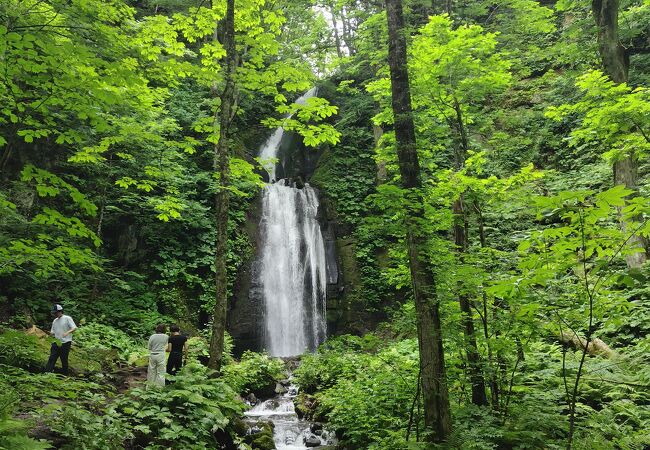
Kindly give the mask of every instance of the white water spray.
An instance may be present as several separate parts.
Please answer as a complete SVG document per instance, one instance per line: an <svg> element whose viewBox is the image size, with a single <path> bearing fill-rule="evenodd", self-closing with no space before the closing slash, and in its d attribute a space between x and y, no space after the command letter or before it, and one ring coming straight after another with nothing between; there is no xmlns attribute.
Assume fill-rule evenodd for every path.
<svg viewBox="0 0 650 450"><path fill-rule="evenodd" d="M286 179L265 186L263 194L263 204L260 228L261 243L260 262L260 279L263 290L264 314L264 347L273 356L294 356L316 348L326 337L325 309L327 280L325 246L317 216L319 203L316 193L307 183L301 190L295 187ZM260 149L260 159L268 161L276 158L284 131L280 126ZM275 178L276 166L275 162L265 167L272 182ZM303 103L317 92L312 89L298 99L295 103Z"/></svg>

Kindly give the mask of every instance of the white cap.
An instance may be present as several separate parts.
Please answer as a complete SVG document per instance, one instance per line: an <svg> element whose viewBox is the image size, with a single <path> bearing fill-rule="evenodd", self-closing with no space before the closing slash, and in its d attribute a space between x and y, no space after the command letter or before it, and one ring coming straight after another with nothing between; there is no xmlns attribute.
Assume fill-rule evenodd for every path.
<svg viewBox="0 0 650 450"><path fill-rule="evenodd" d="M63 307L59 304L55 304L52 308L52 312L62 311L63 309Z"/></svg>

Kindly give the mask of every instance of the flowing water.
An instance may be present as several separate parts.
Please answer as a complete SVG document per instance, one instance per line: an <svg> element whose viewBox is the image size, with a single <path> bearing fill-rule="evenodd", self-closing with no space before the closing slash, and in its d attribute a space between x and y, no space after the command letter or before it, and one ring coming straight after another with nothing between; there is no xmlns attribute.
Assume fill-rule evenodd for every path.
<svg viewBox="0 0 650 450"><path fill-rule="evenodd" d="M324 241L317 218L318 199L314 190L307 184L301 189L290 186L285 179L273 184L267 185L264 190L261 226L261 257L260 276L263 289L264 313L264 346L270 355L280 357L295 356L314 349L324 340L326 332L325 314L326 266Z"/></svg>
<svg viewBox="0 0 650 450"><path fill-rule="evenodd" d="M262 146L259 153L259 158L263 166L269 175L269 181L272 182L276 181L276 169L277 163L276 161L278 152L284 132L283 127L278 127ZM305 93L296 100L295 103L300 105L305 104L308 99L316 95L317 89L314 87Z"/></svg>
<svg viewBox="0 0 650 450"><path fill-rule="evenodd" d="M260 421L271 421L274 425L273 437L277 450L304 450L310 447L317 449L322 447L336 444L336 438L332 433L319 427L315 427L310 422L299 419L295 411L293 402L298 390L296 386L289 385L286 392L275 397L261 402L245 413L253 428Z"/></svg>
<svg viewBox="0 0 650 450"><path fill-rule="evenodd" d="M264 327L263 331L264 347L271 356L282 357L296 356L315 349L326 338L326 293L327 277L325 244L317 216L319 203L316 191L307 183L298 189L289 179L276 180L276 173L278 152L285 132L280 126L268 139L260 149L260 159L268 173L270 183L264 187L260 228L259 274L263 295ZM333 443L334 438L322 429L315 429L312 423L298 419L294 409L294 398L297 394L297 387L289 385L286 392L257 404L246 413L252 430L258 421L269 421L274 423L274 441L278 450L299 450ZM305 102L317 92L312 89L296 100L299 104Z"/></svg>
<svg viewBox="0 0 650 450"><path fill-rule="evenodd" d="M326 338L325 308L327 275L324 242L317 216L319 204L317 195L313 188L306 183L300 190L287 179L280 180L274 183L277 164L272 162L266 166L271 183L266 185L263 194L262 217L260 225L261 246L260 257L260 278L263 294L264 327L263 331L264 347L272 356L295 356L314 349ZM285 131L280 126L260 148L260 160L273 161L277 159L278 151ZM314 87L299 98L296 103L303 104L317 92Z"/></svg>

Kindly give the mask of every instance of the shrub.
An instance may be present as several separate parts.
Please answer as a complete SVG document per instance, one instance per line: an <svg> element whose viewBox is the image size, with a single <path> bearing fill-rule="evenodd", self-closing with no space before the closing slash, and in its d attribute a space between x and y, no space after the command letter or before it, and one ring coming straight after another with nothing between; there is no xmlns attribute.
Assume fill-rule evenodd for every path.
<svg viewBox="0 0 650 450"><path fill-rule="evenodd" d="M57 407L48 420L48 424L52 430L64 438L65 442L61 448L65 450L75 450L79 449L88 450L114 450L123 449L125 442L133 437L130 427L124 418L111 407L102 410L102 404L96 403L92 411L79 406L69 404Z"/></svg>
<svg viewBox="0 0 650 450"><path fill-rule="evenodd" d="M16 406L20 402L20 398L13 390L5 389L0 390L0 450L39 450L51 448L49 444L42 441L38 441L27 436L26 431L29 426L29 422L17 420L11 418ZM1 382L0 387L3 387Z"/></svg>
<svg viewBox="0 0 650 450"><path fill-rule="evenodd" d="M76 378L62 378L52 373L34 374L20 368L0 365L0 391L12 391L21 399L19 406L20 411L31 412L40 407L49 403L58 403L62 401L73 401L77 403L95 398L98 395L104 396L110 394L111 390L108 386Z"/></svg>
<svg viewBox="0 0 650 450"><path fill-rule="evenodd" d="M189 363L175 378L174 383L162 389L134 389L114 403L117 410L133 430L136 443L143 445L149 444L156 448L160 447L180 449L191 448L209 448L210 444L214 445L214 432L226 430L232 419L239 417L246 407L237 397L233 389L220 379L211 378L209 370L199 364Z"/></svg>
<svg viewBox="0 0 650 450"><path fill-rule="evenodd" d="M108 325L96 323L90 323L79 327L75 334L75 344L82 348L95 352L99 351L104 352L114 350L119 359L125 362L132 363L147 354L144 344L136 341L124 332Z"/></svg>
<svg viewBox="0 0 650 450"><path fill-rule="evenodd" d="M49 355L51 343L55 341L50 338L40 338L36 336L27 334L19 330L6 329L0 335L0 364L21 368L35 372L42 371L46 365ZM96 352L90 352L80 347L75 343L72 348L69 358L70 369L74 373L85 373L100 372L102 367L101 359Z"/></svg>
<svg viewBox="0 0 650 450"><path fill-rule="evenodd" d="M360 351L368 348L369 339L346 335L331 339L321 346L316 354L306 354L301 357L301 364L294 372L295 380L303 392L312 393L330 388L336 384L339 379L346 378L353 378L363 368L364 362ZM375 343L370 346L374 349Z"/></svg>
<svg viewBox="0 0 650 450"><path fill-rule="evenodd" d="M285 368L283 361L279 359L270 357L265 353L258 353L246 351L242 356L239 362L233 362L225 366L223 372L225 381L239 393L243 395L250 393L254 393L260 397L269 397L273 395L276 382L286 377Z"/></svg>
<svg viewBox="0 0 650 450"><path fill-rule="evenodd" d="M394 441L393 432L402 431L406 429L416 389L418 369L417 340L405 340L393 344L375 355L365 354L352 354L340 355L339 359L344 367L345 376L338 376L332 387L315 395L320 405L320 413L326 416L330 426L342 434L342 443L355 448L367 448L381 441L388 445L387 439ZM374 448L399 448L397 447L378 447Z"/></svg>
<svg viewBox="0 0 650 450"><path fill-rule="evenodd" d="M24 368L30 370L41 370L47 361L47 357L45 353L46 347L40 344L39 339L35 336L28 335L20 331L8 329L3 332L0 336L0 364L11 366Z"/></svg>

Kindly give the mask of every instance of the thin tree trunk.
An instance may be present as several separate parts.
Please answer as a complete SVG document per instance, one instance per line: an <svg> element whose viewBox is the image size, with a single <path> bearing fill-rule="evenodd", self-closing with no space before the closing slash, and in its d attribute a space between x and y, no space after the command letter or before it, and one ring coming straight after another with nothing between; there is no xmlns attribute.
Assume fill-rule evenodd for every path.
<svg viewBox="0 0 650 450"><path fill-rule="evenodd" d="M403 186L406 191L407 212L405 222L410 271L417 316L417 326L424 407L425 425L433 431L432 439L439 442L445 440L451 430L451 420L444 361L444 353L435 275L426 255L427 236L423 230L424 216L424 203L421 191L420 169L417 153L415 131L412 112L407 64L406 42L401 0L386 0L389 37L389 61L392 91L392 102L397 149L401 177Z"/></svg>
<svg viewBox="0 0 650 450"><path fill-rule="evenodd" d="M212 334L210 344L210 358L207 366L219 373L221 369L223 355L227 305L227 253L229 197L227 188L229 184L229 160L230 142L229 129L232 118L232 110L235 98L235 85L234 74L236 66L236 53L234 29L234 0L227 0L227 6L226 15L224 20L223 45L226 51L225 70L225 83L221 98L221 103L219 113L219 138L214 148L214 169L218 176L218 185L215 197L215 221L216 233L215 256L215 304L213 314Z"/></svg>
<svg viewBox="0 0 650 450"><path fill-rule="evenodd" d="M337 20L336 15L334 10L334 6L331 6L330 11L332 18L332 23L334 34L336 48L338 57L340 58L343 56L342 51L341 44L341 40L339 34Z"/></svg>
<svg viewBox="0 0 650 450"><path fill-rule="evenodd" d="M341 9L342 36L346 46L350 55L355 55L355 50L351 34L350 25L347 19L344 6Z"/></svg>
<svg viewBox="0 0 650 450"><path fill-rule="evenodd" d="M8 178L5 174L10 158L13 149L10 143L7 143L4 148L0 157L0 174L3 175L3 178Z"/></svg>
<svg viewBox="0 0 650 450"><path fill-rule="evenodd" d="M592 11L598 30L598 44L604 70L614 83L624 83L628 82L629 56L619 39L618 20L619 0L592 0ZM622 185L636 192L638 191L637 180L637 174L638 162L633 155L626 155L621 159L615 162L613 167L614 185ZM646 250L625 257L628 268L637 268L643 265L647 259ZM635 236L629 240L631 246L647 249L647 241L641 236ZM635 228L633 224L627 223L621 218L621 227L624 232Z"/></svg>
<svg viewBox="0 0 650 450"><path fill-rule="evenodd" d="M467 371L472 387L472 403L481 406L487 405L487 400L485 388L485 383L482 369L481 358L478 349L475 332L472 309L471 300L467 294L461 291L458 297L462 316L463 327L467 357ZM456 249L459 254L459 259L462 264L464 255L467 251L466 215L463 205L463 200L462 196L455 201L453 206L454 220L454 232Z"/></svg>
<svg viewBox="0 0 650 450"><path fill-rule="evenodd" d="M484 289L483 292L483 316L482 318L484 335L486 342L488 354L489 380L490 387L492 408L497 411L500 409L500 403L499 396L500 392L499 387L497 370L495 366L494 356L490 340L488 322L488 312L487 295ZM481 248L485 249L487 245L483 218L481 209L477 202L474 203L474 208L478 216L478 225L479 237Z"/></svg>
<svg viewBox="0 0 650 450"><path fill-rule="evenodd" d="M460 289L460 293L458 297L461 310L468 365L467 370L472 387L472 403L483 406L487 404L483 371L475 333L472 309L472 301L467 294ZM468 249L468 232L467 215L464 208L462 193L453 205L454 223L454 233L456 249L459 255L459 261L462 265ZM454 108L456 115L456 126L460 141L455 150L455 162L456 170L461 170L465 165L469 143L461 107L458 101L454 96Z"/></svg>

